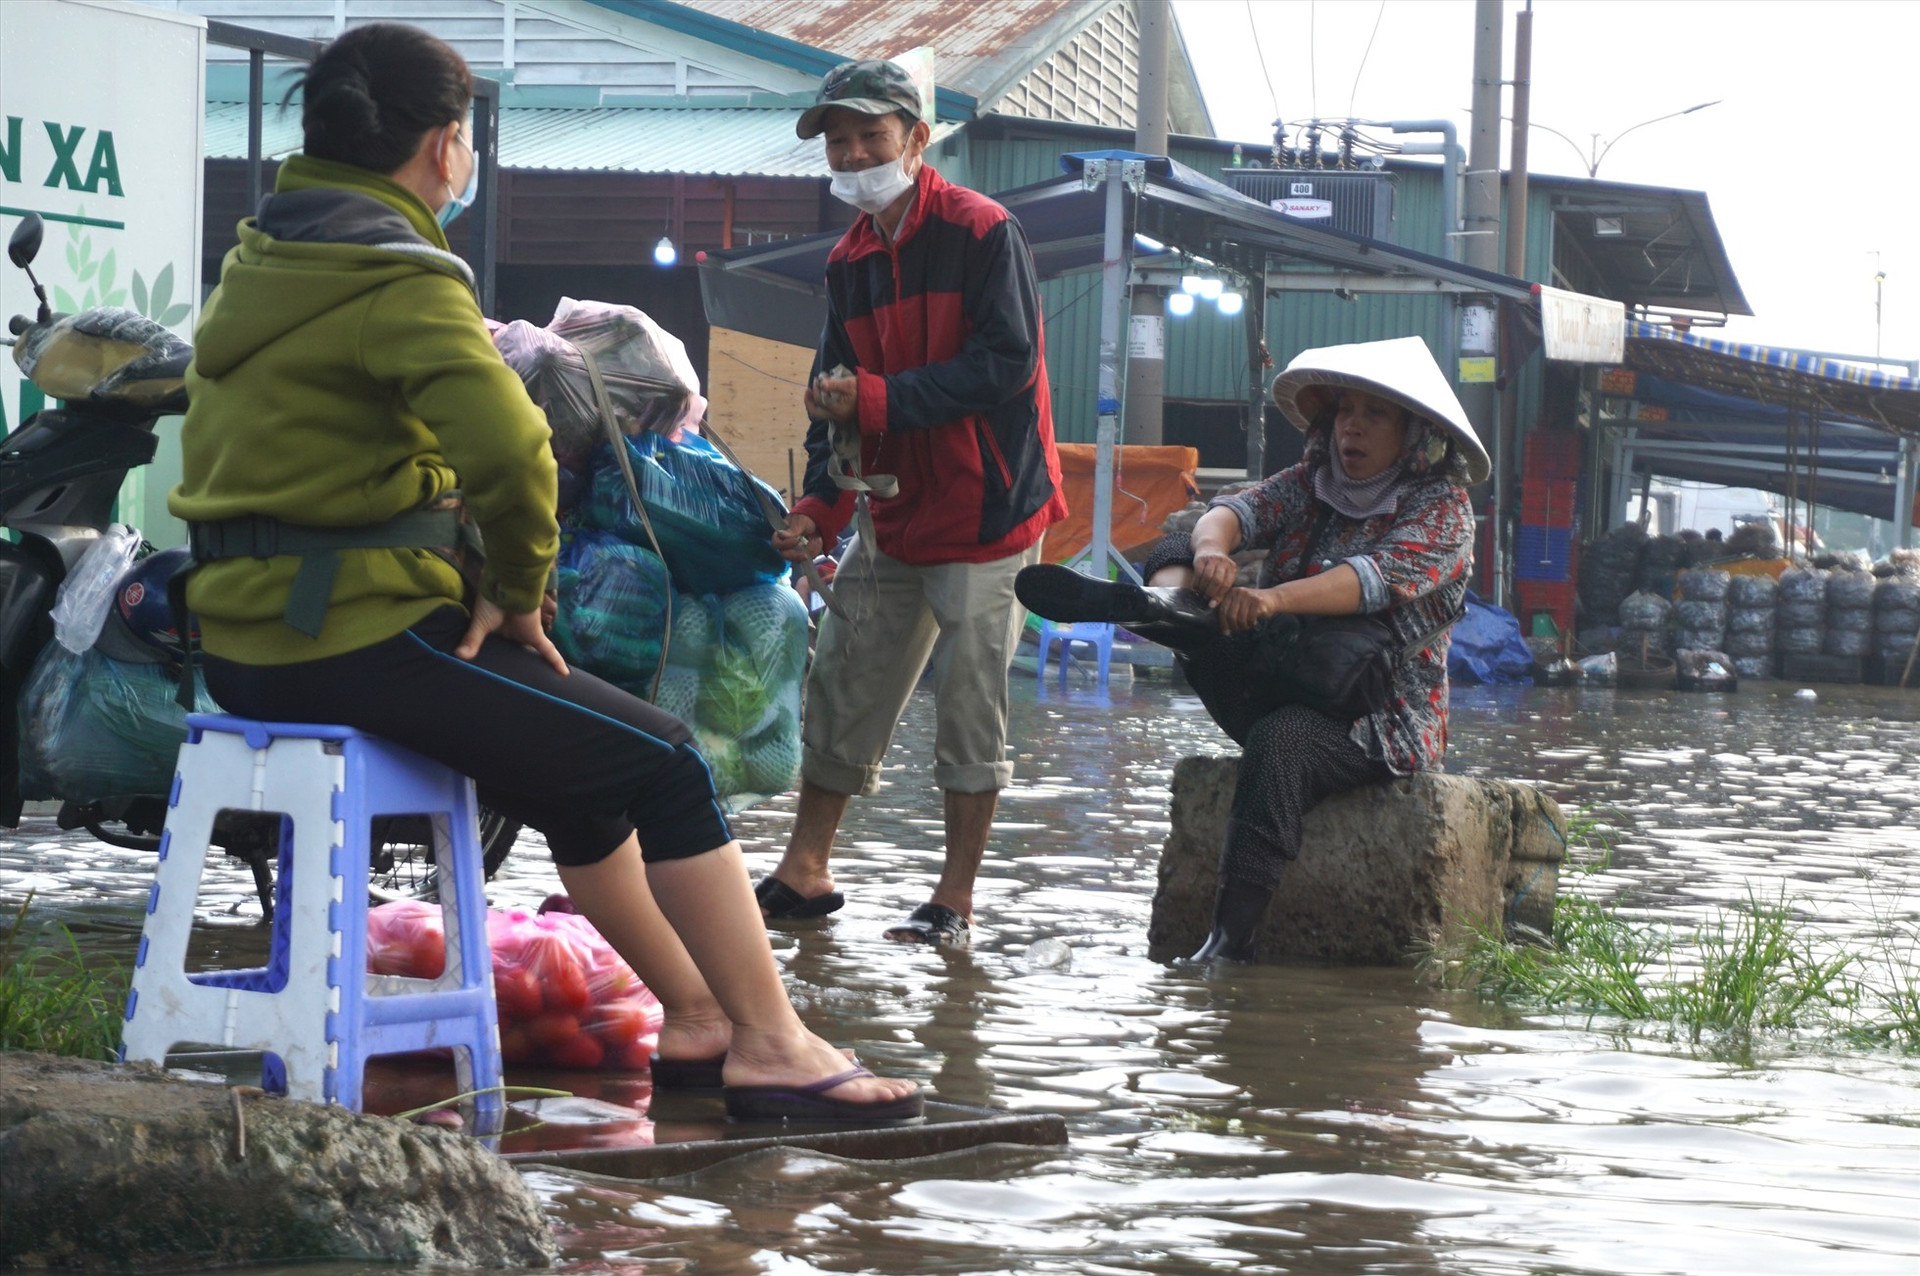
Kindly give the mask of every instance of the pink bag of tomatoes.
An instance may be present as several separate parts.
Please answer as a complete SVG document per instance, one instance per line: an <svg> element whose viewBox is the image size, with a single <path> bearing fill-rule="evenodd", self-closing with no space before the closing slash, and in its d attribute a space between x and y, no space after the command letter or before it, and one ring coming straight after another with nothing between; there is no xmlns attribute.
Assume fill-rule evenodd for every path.
<svg viewBox="0 0 1920 1276"><path fill-rule="evenodd" d="M662 1017L660 1003L583 916L514 909L488 911L488 932L504 1062L574 1069L645 1070L656 1044ZM435 979L445 970L444 917L438 904L403 900L369 909L368 960L371 973Z"/></svg>

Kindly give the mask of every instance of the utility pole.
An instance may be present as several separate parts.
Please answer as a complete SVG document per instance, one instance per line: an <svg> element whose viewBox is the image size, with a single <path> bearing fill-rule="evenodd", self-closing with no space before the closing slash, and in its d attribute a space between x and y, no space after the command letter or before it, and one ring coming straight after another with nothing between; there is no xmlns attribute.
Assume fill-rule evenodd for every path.
<svg viewBox="0 0 1920 1276"><path fill-rule="evenodd" d="M1128 445L1160 445L1163 436L1164 349L1165 309L1158 289L1134 285L1131 292L1123 440ZM1168 72L1172 17L1169 0L1136 0L1140 37L1134 150L1145 155L1164 156L1168 149Z"/></svg>
<svg viewBox="0 0 1920 1276"><path fill-rule="evenodd" d="M1476 0L1471 129L1464 215L1465 263L1490 271L1498 270L1500 262L1500 148L1499 141L1503 20L1503 0ZM1463 297L1458 311L1459 361L1456 370L1462 404L1480 437L1491 442L1493 501L1491 572L1495 601L1506 604L1503 532L1506 460L1496 424L1493 380L1498 346L1497 309L1490 296Z"/></svg>
<svg viewBox="0 0 1920 1276"><path fill-rule="evenodd" d="M1505 273L1512 278L1526 278L1528 227L1528 140L1529 136L1532 0L1528 0L1524 10L1516 15L1511 106L1510 150L1505 237ZM1502 470L1496 478L1496 509L1504 505L1507 492L1519 492L1522 482L1518 461L1520 435L1518 377L1512 377L1500 397L1499 437L1493 450Z"/></svg>

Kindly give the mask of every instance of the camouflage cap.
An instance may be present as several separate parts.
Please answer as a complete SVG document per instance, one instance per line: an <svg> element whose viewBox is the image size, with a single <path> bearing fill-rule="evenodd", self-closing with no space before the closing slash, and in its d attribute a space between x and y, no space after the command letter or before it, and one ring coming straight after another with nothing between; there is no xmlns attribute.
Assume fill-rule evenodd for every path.
<svg viewBox="0 0 1920 1276"><path fill-rule="evenodd" d="M870 59L841 63L826 74L813 104L797 121L796 132L801 139L811 139L822 134L826 112L838 106L869 115L884 115L899 111L918 121L927 119L920 93L906 70L893 61Z"/></svg>

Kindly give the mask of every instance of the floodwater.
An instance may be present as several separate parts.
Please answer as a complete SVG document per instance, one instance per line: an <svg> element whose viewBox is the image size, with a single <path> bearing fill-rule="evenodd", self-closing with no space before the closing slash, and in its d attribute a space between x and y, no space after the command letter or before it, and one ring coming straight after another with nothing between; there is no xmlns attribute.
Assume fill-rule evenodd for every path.
<svg viewBox="0 0 1920 1276"><path fill-rule="evenodd" d="M827 924L774 940L794 995L812 1025L882 1071L917 1077L947 1101L1065 1114L1071 1145L872 1165L801 1152L758 1154L677 1179L631 1182L531 1169L574 1271L690 1273L1435 1273L1910 1275L1920 1272L1920 1057L1786 1039L1722 1053L1600 1020L1517 1016L1429 986L1410 970L1261 967L1216 975L1147 961L1145 934L1175 758L1231 748L1192 699L1159 682L1044 690L1015 674L1016 785L1004 794L968 952L931 951L885 943L880 930L924 899L940 860L939 795L930 788L931 702L922 691L901 727L881 796L854 802L835 865L850 905ZM1913 969L1920 903L1920 694L1821 686L1810 701L1777 683L1722 696L1522 688L1456 690L1451 770L1535 781L1566 806L1596 810L1619 831L1610 866L1573 886L1687 930L1750 896L1787 900L1826 942L1858 949L1892 943ZM0 845L0 905L25 895L130 952L146 861L42 828ZM495 903L535 903L558 880L528 838L494 884ZM737 820L756 872L771 867L792 816L788 797ZM207 920L214 935L249 936L250 885L240 869Z"/></svg>

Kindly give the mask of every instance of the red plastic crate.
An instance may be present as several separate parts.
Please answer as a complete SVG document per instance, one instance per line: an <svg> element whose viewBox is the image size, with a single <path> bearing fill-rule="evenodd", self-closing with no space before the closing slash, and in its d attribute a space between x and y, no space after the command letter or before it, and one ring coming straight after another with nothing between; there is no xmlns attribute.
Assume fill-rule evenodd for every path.
<svg viewBox="0 0 1920 1276"><path fill-rule="evenodd" d="M1564 635L1573 628L1575 603L1575 586L1571 581L1562 582L1516 579L1514 583L1515 613L1524 634L1534 633L1533 617L1543 613L1552 619L1556 629Z"/></svg>
<svg viewBox="0 0 1920 1276"><path fill-rule="evenodd" d="M1583 433L1571 430L1535 430L1526 436L1524 450L1524 471L1529 480L1569 480L1578 479L1585 440Z"/></svg>
<svg viewBox="0 0 1920 1276"><path fill-rule="evenodd" d="M1577 501L1577 484L1570 480L1545 480L1529 476L1522 484L1522 524L1531 526L1561 528L1572 527Z"/></svg>

